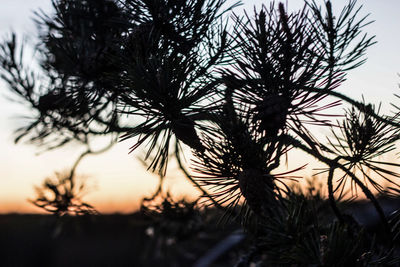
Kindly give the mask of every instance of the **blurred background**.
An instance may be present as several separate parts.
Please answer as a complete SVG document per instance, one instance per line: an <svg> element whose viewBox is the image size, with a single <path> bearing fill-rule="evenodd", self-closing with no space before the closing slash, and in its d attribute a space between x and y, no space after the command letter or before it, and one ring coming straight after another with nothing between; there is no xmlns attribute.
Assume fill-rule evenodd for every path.
<svg viewBox="0 0 400 267"><path fill-rule="evenodd" d="M57 171L70 168L84 148L77 146L68 146L52 151L43 151L32 145L14 144L13 132L25 123L30 111L28 107L10 100L16 98L8 92L5 83L0 81L0 213L31 213L44 212L27 201L35 197L34 186L41 184L44 178L51 176ZM359 2L365 6L361 11L363 15L370 13L369 19L375 21L365 29L376 38L377 43L367 51L368 61L362 66L353 71L347 76L347 80L338 90L353 98L360 99L364 97L366 101L377 104L382 102L382 111L388 113L391 109L390 102L399 103L400 99L396 99L393 94L399 94L400 53L398 52L400 18L397 13L400 8L400 2L396 0L378 1L367 0ZM146 171L145 165L139 160L144 152L140 148L132 154L128 154L132 141L128 140L117 144L105 154L85 157L78 168L77 173L86 177L90 190L85 200L94 206L100 213L113 213L118 212L127 213L135 211L139 207L141 198L151 195L156 189L159 179L157 175ZM42 9L46 14L52 10L50 0L0 0L0 39L8 36L14 31L18 36L33 40L36 35L36 28L33 22L34 12ZM200 193L186 180L172 161L166 179L165 190L170 189L175 197L186 196L192 199ZM291 160L285 168L298 167L310 159L292 150ZM259 6L264 3L268 5L270 1L244 1L244 5L236 9L236 13L242 13L244 8L251 17L254 5ZM284 0L290 9L299 9L304 4L302 0ZM319 164L310 162L306 171L298 174L304 176L310 176ZM338 0L333 3L335 8L343 5L348 0ZM185 160L190 163L189 153ZM100 147L104 140L98 140ZM328 129L323 135L328 134ZM399 155L389 155L395 157Z"/></svg>

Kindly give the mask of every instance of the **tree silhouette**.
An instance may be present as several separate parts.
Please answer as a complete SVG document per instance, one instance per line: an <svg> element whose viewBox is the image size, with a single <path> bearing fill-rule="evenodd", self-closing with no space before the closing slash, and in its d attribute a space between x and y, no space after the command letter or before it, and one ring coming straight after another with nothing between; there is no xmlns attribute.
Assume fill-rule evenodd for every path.
<svg viewBox="0 0 400 267"><path fill-rule="evenodd" d="M395 161L382 161L381 156L396 149L399 125L399 111L392 115L380 114L379 107L353 99L337 91L348 72L364 63L366 49L375 43L374 37L362 32L369 23L367 16L362 16L355 0L349 1L338 16L333 14L331 1L324 1L322 5L306 0L302 10L289 13L282 2L256 8L253 15L232 15L230 27L226 16L238 3L229 6L222 0L123 0L119 1L99 0L53 0L54 15L38 14L40 42L36 47L39 69L31 70L24 62L23 49L14 35L0 47L1 74L11 90L28 102L37 113L32 123L18 130L16 140L24 139L51 149L76 141L87 144L92 137L113 133L132 144L130 151L144 146L150 170L165 174L170 156L175 156L181 168L214 204L231 211L241 204L245 213L235 214L250 228L246 221L256 219L257 252L267 253L270 262L278 264L302 263L328 265L339 255L347 258L347 263L362 264L383 263L391 254L371 252L374 256L365 256L367 245L363 233L351 217L343 213L337 205L347 183L351 184L353 197L360 190L372 203L380 217L387 237L394 242L394 235L385 213L370 188L398 196L398 174L387 167L400 167ZM308 200L291 192L288 183L303 166L280 173L275 170L282 165L290 149L299 149L327 166L323 171L327 176L329 203L337 220L325 229L318 222L316 212ZM191 174L182 163L183 147L190 148L194 158ZM344 102L352 107L339 116L332 114L332 108ZM320 129L332 129L332 135L324 141L314 136ZM344 240L353 237L352 252L341 250ZM378 176L390 183L389 192L384 190ZM283 244L276 243L278 234L286 238ZM337 172L341 176L334 182Z"/></svg>

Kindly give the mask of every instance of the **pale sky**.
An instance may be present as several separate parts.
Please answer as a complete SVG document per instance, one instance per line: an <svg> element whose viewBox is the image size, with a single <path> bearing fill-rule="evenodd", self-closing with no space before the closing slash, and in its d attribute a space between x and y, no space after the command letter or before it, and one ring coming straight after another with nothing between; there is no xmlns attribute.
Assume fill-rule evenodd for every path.
<svg viewBox="0 0 400 267"><path fill-rule="evenodd" d="M33 185L39 185L45 177L50 176L56 171L60 171L71 166L80 152L80 147L69 147L37 156L36 152L40 151L36 146L22 144L14 145L13 140L13 131L24 122L19 116L27 115L27 111L17 104L9 102L4 96L8 95L3 83L0 84L0 212L35 212L40 211L26 200L34 197ZM397 13L400 9L400 1L396 0L377 1L373 0L358 1L364 5L363 14L371 13L370 19L376 21L367 27L367 32L376 36L377 43L367 51L368 61L361 67L349 73L348 79L338 90L360 100L362 94L367 101L375 103L382 102L385 109L390 110L389 101L396 101L400 106L400 100L394 99L393 94L398 92L398 88L400 68L400 56L398 45L400 41L400 17ZM89 176L88 184L94 184L95 188L85 199L103 212L121 211L126 212L132 211L138 207L138 200L152 193L156 184L157 176L148 173L134 155L128 153L131 143L128 141L118 144L109 152L102 155L85 158L79 167L78 172ZM4 37L13 30L20 34L34 35L35 28L32 22L33 10L40 8L50 10L50 0L0 0L0 38ZM193 190L191 184L180 182L184 179L178 175L170 175L168 187L174 188L176 194L182 195ZM252 6L270 2L257 0L258 1L242 1L246 4L238 9L252 11ZM297 9L302 6L303 0L288 0L289 9ZM307 162L307 158L294 154L296 165ZM340 0L334 0L334 6L339 7L348 1ZM176 168L171 164L169 173L176 173ZM307 174L311 174L312 170L308 170Z"/></svg>

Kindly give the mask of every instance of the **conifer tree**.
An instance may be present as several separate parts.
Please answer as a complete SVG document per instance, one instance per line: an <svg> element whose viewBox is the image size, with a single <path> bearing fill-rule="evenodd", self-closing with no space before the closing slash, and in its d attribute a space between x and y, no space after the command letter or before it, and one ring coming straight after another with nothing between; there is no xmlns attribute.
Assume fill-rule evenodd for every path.
<svg viewBox="0 0 400 267"><path fill-rule="evenodd" d="M1 76L10 89L37 111L32 123L18 130L16 141L23 140L50 148L62 147L72 141L87 143L90 138L107 134L116 134L133 150L141 147L146 150L146 160L150 160L149 169L164 176L171 156L175 157L183 170L213 203L231 212L241 205L244 212L235 215L255 237L256 251L243 260L243 265L256 254L267 256L266 264L300 264L331 265L338 257L344 260L343 265L389 264L392 258L391 250L373 247L358 224L337 206L345 186L349 184L371 201L380 217L384 231L390 242L385 248L391 248L395 241L392 228L373 191L398 196L398 174L387 167L400 165L394 161L382 161L380 156L395 150L399 135L399 114L381 114L377 106L353 99L337 91L349 72L365 62L367 48L374 44L376 39L363 31L370 22L367 16L362 16L356 0L350 0L340 14L333 14L332 2L305 0L303 10L289 12L283 3L271 3L254 9L252 14L228 16L239 3L227 6L224 0L84 0L53 0L54 14L38 14L39 40L36 50L39 69L30 69L24 62L23 47L14 34L0 46L0 66ZM324 165L330 206L336 219L324 226L320 224L314 204L304 196L295 195L287 184L303 166L279 174L276 168L284 166L289 149L299 149ZM188 147L195 158L189 172L182 162L183 147ZM340 118L332 115L332 108L343 103L349 106ZM332 135L325 141L314 136L320 129L331 129ZM389 191L377 180L378 176L390 184ZM246 223L254 219L256 224Z"/></svg>

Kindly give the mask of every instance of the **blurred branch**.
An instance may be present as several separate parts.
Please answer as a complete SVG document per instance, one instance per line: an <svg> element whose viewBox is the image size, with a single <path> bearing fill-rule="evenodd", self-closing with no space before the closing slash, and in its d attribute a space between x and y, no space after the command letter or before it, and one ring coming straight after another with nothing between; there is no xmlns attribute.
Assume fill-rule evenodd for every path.
<svg viewBox="0 0 400 267"><path fill-rule="evenodd" d="M103 153L107 151L115 144L116 140L112 140L108 145L101 149L94 151L90 148L88 144L86 145L88 146L87 150L80 155L77 159L73 165L71 169L70 175L70 179L73 179L76 169L79 164L84 157L88 155L97 155Z"/></svg>

